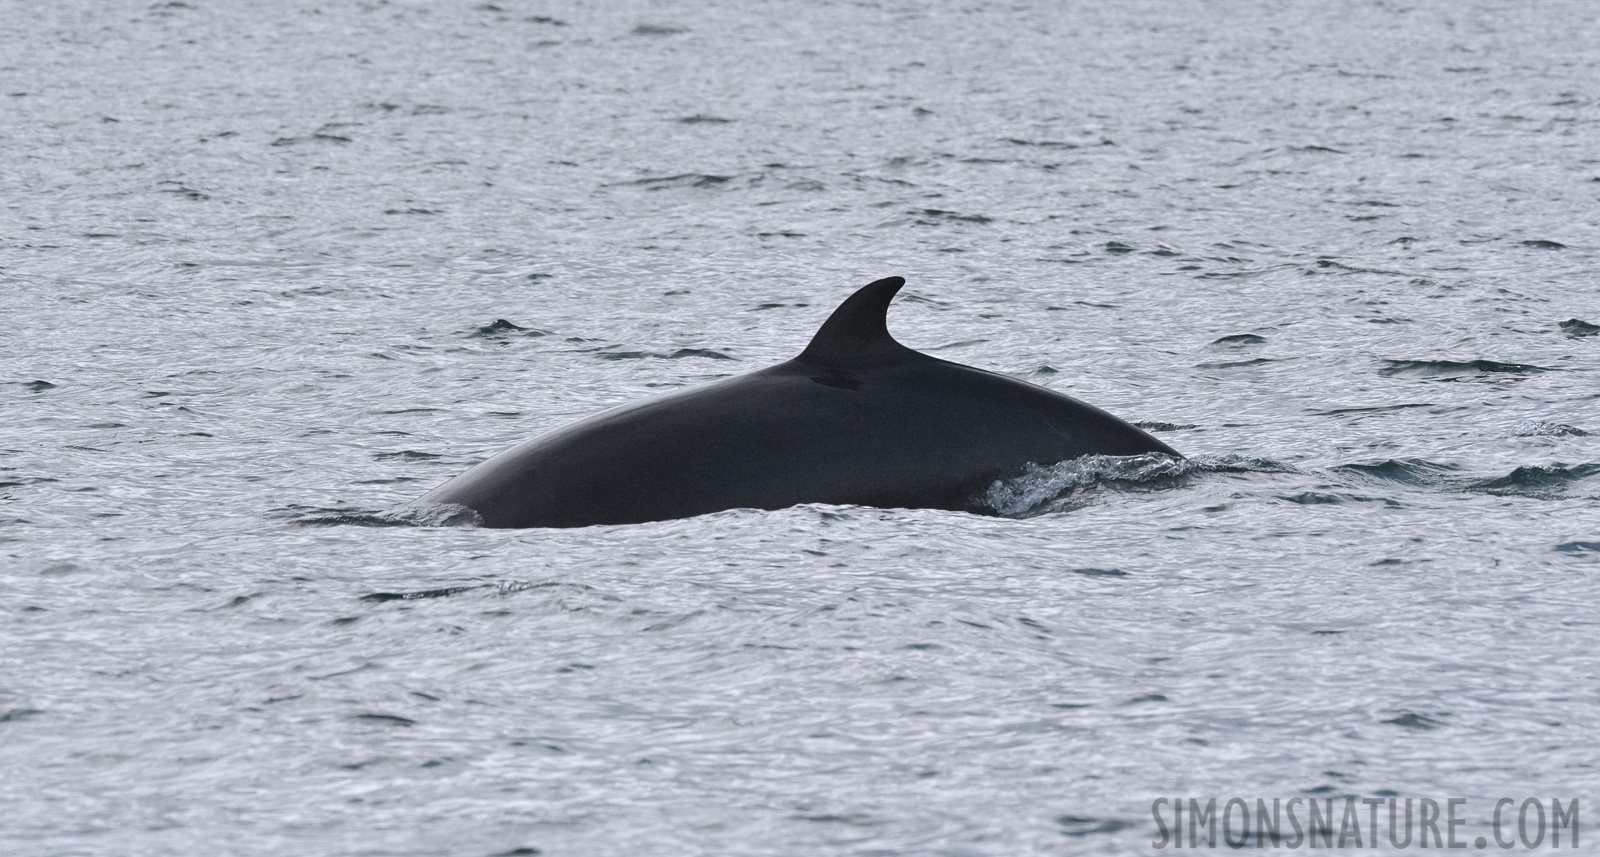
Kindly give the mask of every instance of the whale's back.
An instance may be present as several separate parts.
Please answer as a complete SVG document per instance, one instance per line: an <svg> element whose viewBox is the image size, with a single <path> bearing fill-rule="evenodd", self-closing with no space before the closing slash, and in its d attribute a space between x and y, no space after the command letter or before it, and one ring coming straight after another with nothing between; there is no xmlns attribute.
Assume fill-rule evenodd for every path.
<svg viewBox="0 0 1600 857"><path fill-rule="evenodd" d="M968 509L978 488L1029 463L1049 464L1087 454L1128 455L1150 452L1176 453L1141 430L1075 399L1010 378L930 357L898 347L835 361L805 355L771 368L618 408L524 443L481 464L422 498L425 503L457 503L475 509L493 527L557 527L631 523L692 516L731 508L779 509L808 502L886 507Z"/></svg>

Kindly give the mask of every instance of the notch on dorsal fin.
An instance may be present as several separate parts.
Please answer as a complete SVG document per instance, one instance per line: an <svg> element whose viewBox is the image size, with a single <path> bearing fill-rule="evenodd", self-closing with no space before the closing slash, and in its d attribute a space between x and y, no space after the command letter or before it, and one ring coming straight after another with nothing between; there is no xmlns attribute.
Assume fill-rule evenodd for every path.
<svg viewBox="0 0 1600 857"><path fill-rule="evenodd" d="M886 313L892 299L906 281L901 277L895 276L876 281L860 289L842 303L830 316L814 336L799 358L827 362L858 360L908 350L889 335L886 325Z"/></svg>

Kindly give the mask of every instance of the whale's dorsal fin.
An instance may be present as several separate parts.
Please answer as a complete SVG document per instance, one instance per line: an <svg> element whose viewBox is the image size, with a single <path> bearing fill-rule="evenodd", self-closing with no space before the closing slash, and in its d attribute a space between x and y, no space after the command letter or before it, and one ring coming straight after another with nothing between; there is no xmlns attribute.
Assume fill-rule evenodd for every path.
<svg viewBox="0 0 1600 857"><path fill-rule="evenodd" d="M891 337L886 328L886 315L890 302L906 281L901 277L895 276L876 281L858 290L836 309L818 331L799 358L827 362L849 361L909 350Z"/></svg>

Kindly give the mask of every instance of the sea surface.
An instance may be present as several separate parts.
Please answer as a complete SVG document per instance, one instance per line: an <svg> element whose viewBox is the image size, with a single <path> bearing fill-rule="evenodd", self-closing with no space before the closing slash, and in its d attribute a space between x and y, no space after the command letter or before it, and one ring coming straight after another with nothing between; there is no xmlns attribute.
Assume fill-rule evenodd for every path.
<svg viewBox="0 0 1600 857"><path fill-rule="evenodd" d="M1462 839L1486 836L1497 799L1581 800L1584 821L1600 816L1600 4L1586 1L1290 0L1059 2L307 2L7 2L0 57L0 847L6 855L993 855L1149 853L1161 839L1155 799L1464 799ZM1148 428L1186 459L1087 460L1040 469L986 491L992 514L816 506L577 530L492 531L405 512L408 502L494 452L604 408L789 359L852 289L891 274L909 279L888 324L907 346L1066 392Z"/></svg>

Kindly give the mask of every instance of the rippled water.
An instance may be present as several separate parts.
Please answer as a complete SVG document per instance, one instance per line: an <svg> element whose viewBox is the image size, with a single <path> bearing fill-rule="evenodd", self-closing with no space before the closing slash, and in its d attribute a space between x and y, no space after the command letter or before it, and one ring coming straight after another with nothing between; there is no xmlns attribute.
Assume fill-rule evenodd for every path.
<svg viewBox="0 0 1600 857"><path fill-rule="evenodd" d="M1588 2L874 3L190 3L12 5L0 41L0 606L0 842L13 854L460 854L1139 853L1151 847L1155 797L1409 796L1471 799L1470 840L1498 796L1597 797L1600 558L1600 10ZM1093 459L1037 470L987 493L999 516L818 506L565 532L366 525L507 445L610 405L790 358L852 288L893 273L909 278L889 325L908 346L1066 391L1155 431L1189 461Z"/></svg>

